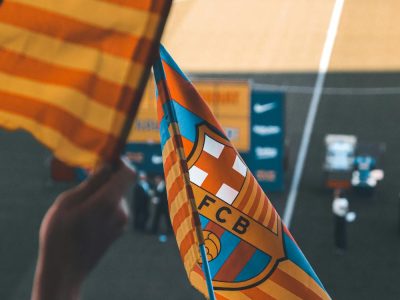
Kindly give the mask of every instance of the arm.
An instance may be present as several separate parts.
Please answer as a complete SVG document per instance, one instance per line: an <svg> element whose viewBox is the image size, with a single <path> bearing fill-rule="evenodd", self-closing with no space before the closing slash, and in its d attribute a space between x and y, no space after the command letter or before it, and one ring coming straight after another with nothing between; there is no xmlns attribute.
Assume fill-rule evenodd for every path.
<svg viewBox="0 0 400 300"><path fill-rule="evenodd" d="M79 299L81 286L84 280L109 247L123 231L128 219L126 204L122 198L125 191L134 181L136 173L122 162L115 170L108 166L103 167L80 185L59 195L44 217L40 230L39 243L39 254L35 274L31 300L72 300Z"/></svg>

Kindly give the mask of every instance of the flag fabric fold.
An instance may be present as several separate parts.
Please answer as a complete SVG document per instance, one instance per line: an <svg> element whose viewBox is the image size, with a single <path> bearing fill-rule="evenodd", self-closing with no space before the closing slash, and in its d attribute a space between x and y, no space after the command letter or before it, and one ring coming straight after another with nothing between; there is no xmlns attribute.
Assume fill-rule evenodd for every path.
<svg viewBox="0 0 400 300"><path fill-rule="evenodd" d="M140 100L150 69L158 49L160 39L172 0L154 0L132 1L110 0L97 1L90 0L57 1L35 0L7 0L0 7L0 126L13 130L21 128L29 131L41 142L50 148L57 158L73 165L92 167L100 160L112 160L122 146Z"/></svg>
<svg viewBox="0 0 400 300"><path fill-rule="evenodd" d="M205 282L199 257L198 244L195 233L196 214L200 214L200 221L216 296L218 300L265 299L330 299L322 284L296 243L269 200L209 109L190 81L180 69L165 49L160 47L160 63L155 65L154 70L157 87L157 107L164 167L171 220L182 259L191 284L207 296ZM177 154L180 150L184 159L179 161ZM195 204L191 206L189 197L193 197ZM185 175L190 184L185 186ZM178 130L171 130L175 126Z"/></svg>

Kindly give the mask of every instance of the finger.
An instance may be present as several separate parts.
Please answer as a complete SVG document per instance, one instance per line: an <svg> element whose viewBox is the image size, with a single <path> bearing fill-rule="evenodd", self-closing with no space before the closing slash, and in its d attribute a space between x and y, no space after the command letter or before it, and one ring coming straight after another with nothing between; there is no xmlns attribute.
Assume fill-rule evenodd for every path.
<svg viewBox="0 0 400 300"><path fill-rule="evenodd" d="M93 209L112 209L117 206L120 200L128 188L133 185L136 178L136 172L128 163L121 160L117 168L110 177L87 201L87 205Z"/></svg>
<svg viewBox="0 0 400 300"><path fill-rule="evenodd" d="M107 217L106 230L107 239L112 242L113 241L119 237L124 231L126 231L129 219L129 211L127 208L127 204L125 198L121 199L120 203L116 209Z"/></svg>

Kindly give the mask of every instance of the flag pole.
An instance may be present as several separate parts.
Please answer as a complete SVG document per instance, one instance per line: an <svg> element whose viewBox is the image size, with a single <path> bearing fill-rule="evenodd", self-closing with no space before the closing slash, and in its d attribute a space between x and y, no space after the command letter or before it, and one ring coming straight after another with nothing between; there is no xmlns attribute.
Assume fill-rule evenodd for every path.
<svg viewBox="0 0 400 300"><path fill-rule="evenodd" d="M204 243L199 245L203 263L203 271L205 275L208 291L208 292L210 299L211 300L216 300L213 287L212 282L211 274L209 266Z"/></svg>
<svg viewBox="0 0 400 300"><path fill-rule="evenodd" d="M201 226L200 218L197 209L190 181L187 165L183 162L187 160L183 151L176 151L180 161L180 166L184 174L183 179L186 189L193 214L196 235L199 242L199 247L201 255L203 271L205 276L209 297L210 300L216 300L212 283L211 274L205 248L204 238ZM172 134L174 141L180 150L184 148L180 136L180 130L177 121L175 110L172 104L169 90L166 84L166 78L160 54L153 66L157 88L160 81L160 92L165 94L166 103L165 101L166 115L170 124L168 129ZM162 75L162 78L157 77Z"/></svg>
<svg viewBox="0 0 400 300"><path fill-rule="evenodd" d="M117 163L121 154L123 153L125 145L132 128L132 125L134 121L139 108L144 91L149 78L150 72L151 67L147 68L146 67L140 79L134 95L133 104L129 109L126 120L122 127L119 135L117 144L111 153L109 159L113 164ZM163 5L161 14L160 15L160 23L155 34L154 41L147 59L145 66L150 65L159 57L159 48L157 47L160 43L161 38L167 19L172 3L172 1L164 1L167 2ZM128 92L126 88L122 92L121 98L124 98L124 93Z"/></svg>

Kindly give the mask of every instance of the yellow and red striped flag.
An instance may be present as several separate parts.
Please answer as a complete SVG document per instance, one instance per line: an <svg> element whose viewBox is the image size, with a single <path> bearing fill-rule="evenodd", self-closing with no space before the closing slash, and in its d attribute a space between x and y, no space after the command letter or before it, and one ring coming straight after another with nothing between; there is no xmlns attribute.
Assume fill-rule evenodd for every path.
<svg viewBox="0 0 400 300"><path fill-rule="evenodd" d="M0 126L13 130L20 128L30 131L37 139L51 149L56 157L70 164L92 168L99 160L112 160L122 146L135 114L152 64L157 53L160 39L172 0L143 0L139 1L117 0L70 0L66 1L32 0L6 0L0 6Z"/></svg>
<svg viewBox="0 0 400 300"><path fill-rule="evenodd" d="M207 295L204 275L199 257L198 244L204 239L212 282L217 300L254 300L277 299L294 300L302 299L328 300L330 297L268 198L263 191L216 119L191 83L162 46L160 52L161 59L156 62L154 69L158 93L157 107L164 167L171 220L182 259L191 283L205 295ZM202 236L197 235L197 212L200 216Z"/></svg>

